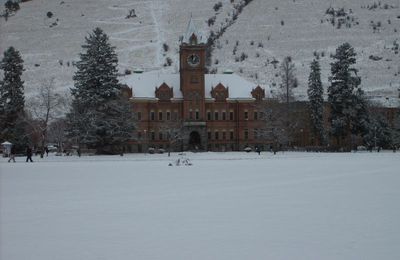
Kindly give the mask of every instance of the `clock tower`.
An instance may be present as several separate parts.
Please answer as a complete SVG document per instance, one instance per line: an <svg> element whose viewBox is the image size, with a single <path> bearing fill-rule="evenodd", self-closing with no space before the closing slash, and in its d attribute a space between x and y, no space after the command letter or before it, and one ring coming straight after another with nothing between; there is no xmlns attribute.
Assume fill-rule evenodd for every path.
<svg viewBox="0 0 400 260"><path fill-rule="evenodd" d="M180 87L183 97L183 103L182 116L187 134L190 135L190 139L189 143L195 143L198 138L202 141L197 145L204 146L205 144L206 135L205 110L205 77L206 39L198 31L195 26L192 18L191 17L185 35L183 35L180 47ZM196 140L191 140L192 138Z"/></svg>

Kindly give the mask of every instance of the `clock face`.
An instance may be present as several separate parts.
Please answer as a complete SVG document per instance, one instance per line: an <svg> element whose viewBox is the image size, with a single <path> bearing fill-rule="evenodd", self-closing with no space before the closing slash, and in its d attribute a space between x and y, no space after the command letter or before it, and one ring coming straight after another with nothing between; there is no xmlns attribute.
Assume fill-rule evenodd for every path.
<svg viewBox="0 0 400 260"><path fill-rule="evenodd" d="M200 61L200 57L196 54L192 54L188 56L187 61L190 66L194 67L199 65Z"/></svg>

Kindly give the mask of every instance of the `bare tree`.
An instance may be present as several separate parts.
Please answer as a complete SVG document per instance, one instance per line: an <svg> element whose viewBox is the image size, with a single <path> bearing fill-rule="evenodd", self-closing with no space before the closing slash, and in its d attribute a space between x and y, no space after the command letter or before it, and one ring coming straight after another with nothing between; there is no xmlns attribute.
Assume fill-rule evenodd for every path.
<svg viewBox="0 0 400 260"><path fill-rule="evenodd" d="M55 92L54 87L54 80L53 78L48 81L43 83L38 92L28 103L28 107L30 114L31 118L28 122L33 120L37 123L31 124L35 131L40 134L40 143L41 155L43 158L43 154L46 145L49 126L50 122L61 116L65 110L67 102L65 97L59 93Z"/></svg>
<svg viewBox="0 0 400 260"><path fill-rule="evenodd" d="M170 156L170 153L173 146L181 144L180 143L180 142L183 138L184 131L183 126L183 124L181 120L173 120L163 123L159 130L166 134L166 137L165 137L168 142L168 156Z"/></svg>
<svg viewBox="0 0 400 260"><path fill-rule="evenodd" d="M294 99L293 92L293 88L296 88L298 85L298 81L295 75L295 66L290 56L286 56L288 57L285 57L280 67L281 72L280 73L282 82L281 85L281 89L283 90L282 99L286 101L286 103L288 103Z"/></svg>
<svg viewBox="0 0 400 260"><path fill-rule="evenodd" d="M64 144L66 140L66 136L65 132L66 126L66 119L64 118L57 118L57 119L51 122L50 123L48 129L48 141L52 142L57 144L58 150L61 153L64 149Z"/></svg>

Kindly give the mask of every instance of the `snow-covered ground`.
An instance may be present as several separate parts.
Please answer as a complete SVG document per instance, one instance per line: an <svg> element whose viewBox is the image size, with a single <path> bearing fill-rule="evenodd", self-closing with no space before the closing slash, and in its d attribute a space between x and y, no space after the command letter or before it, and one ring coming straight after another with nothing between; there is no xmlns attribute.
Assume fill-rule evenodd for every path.
<svg viewBox="0 0 400 260"><path fill-rule="evenodd" d="M35 163L25 163L23 158L17 158L17 163L7 163L4 157L0 159L0 260L38 259L42 260L99 259L199 260L208 259L228 260L241 259L400 259L400 172L400 153L379 153L343 153L339 154L285 153L274 156L270 153L262 153L260 157L254 153L205 153L184 155L192 161L192 166L167 166L181 156L174 154L169 158L165 155L147 155L141 154L104 157L60 157L50 156L44 159L34 158Z"/></svg>

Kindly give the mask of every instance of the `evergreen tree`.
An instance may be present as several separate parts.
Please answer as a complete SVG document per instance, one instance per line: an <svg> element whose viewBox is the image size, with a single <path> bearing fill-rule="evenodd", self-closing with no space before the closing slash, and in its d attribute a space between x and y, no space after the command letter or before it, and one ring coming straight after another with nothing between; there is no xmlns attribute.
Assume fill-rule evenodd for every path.
<svg viewBox="0 0 400 260"><path fill-rule="evenodd" d="M117 69L118 59L115 52L115 48L110 45L108 37L100 28L96 28L86 39L86 43L81 47L85 50L80 55L80 61L77 62L77 71L74 76L74 87L71 91L73 99L71 112L67 116L69 122L69 126L67 130L68 136L75 139L80 144L84 144L91 148L96 148L98 153L101 153L113 146L120 145L130 139L134 128L130 107L127 101L122 98L121 87L117 78Z"/></svg>
<svg viewBox="0 0 400 260"><path fill-rule="evenodd" d="M307 91L309 99L309 105L310 107L312 124L314 132L319 139L322 145L326 144L326 139L324 126L323 115L323 108L324 104L323 95L323 88L321 80L321 71L319 61L314 59L310 66L311 70L308 81L308 89Z"/></svg>
<svg viewBox="0 0 400 260"><path fill-rule="evenodd" d="M4 52L4 56L0 64L0 69L4 70L4 76L0 88L0 139L9 141L16 145L20 149L27 142L23 120L25 102L24 97L24 83L21 78L23 70L23 60L19 52L15 48L11 47Z"/></svg>
<svg viewBox="0 0 400 260"><path fill-rule="evenodd" d="M331 83L328 89L328 99L331 109L330 120L331 118L331 134L337 138L338 143L350 134L357 134L361 133L363 120L368 117L364 95L360 88L361 80L357 75L357 70L353 66L356 62L356 54L353 47L349 43L345 43L337 48L336 52L333 56L334 61L331 65L331 71L332 75L329 79ZM362 120L356 119L360 116L362 116Z"/></svg>

